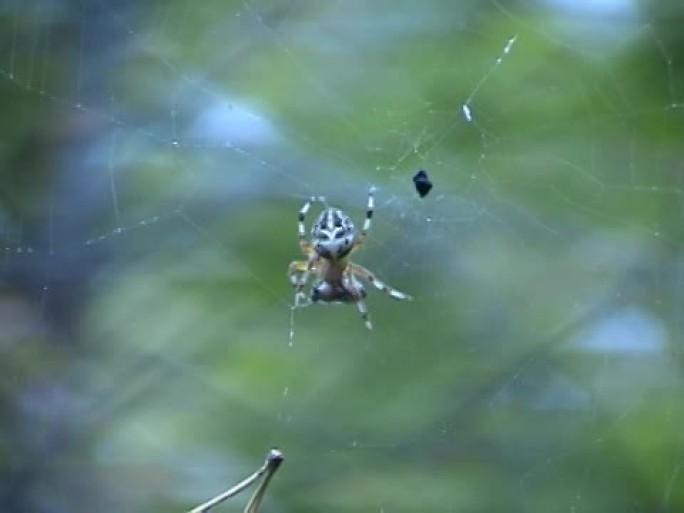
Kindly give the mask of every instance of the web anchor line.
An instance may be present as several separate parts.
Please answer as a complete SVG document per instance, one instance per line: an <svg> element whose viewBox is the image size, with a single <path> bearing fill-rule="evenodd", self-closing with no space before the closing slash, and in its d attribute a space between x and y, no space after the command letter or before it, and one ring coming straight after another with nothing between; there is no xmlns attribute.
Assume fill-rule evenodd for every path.
<svg viewBox="0 0 684 513"><path fill-rule="evenodd" d="M479 91L491 77L502 63L505 58L509 55L518 38L518 34L508 39L501 53L497 58L488 71L479 81L467 99L462 103L461 108L462 113L466 121L470 123L474 120L472 104Z"/></svg>

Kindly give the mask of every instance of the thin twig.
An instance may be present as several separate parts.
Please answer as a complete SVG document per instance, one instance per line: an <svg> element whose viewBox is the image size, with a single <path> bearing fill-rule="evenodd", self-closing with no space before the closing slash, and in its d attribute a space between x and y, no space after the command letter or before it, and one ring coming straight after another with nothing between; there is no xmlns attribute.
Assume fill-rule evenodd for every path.
<svg viewBox="0 0 684 513"><path fill-rule="evenodd" d="M263 476L264 477L252 496L243 513L258 513L260 504L270 480L283 461L283 454L277 449L273 448L269 452L264 463L258 470L248 477L234 486L191 510L187 513L205 513L215 506L232 497L238 494Z"/></svg>

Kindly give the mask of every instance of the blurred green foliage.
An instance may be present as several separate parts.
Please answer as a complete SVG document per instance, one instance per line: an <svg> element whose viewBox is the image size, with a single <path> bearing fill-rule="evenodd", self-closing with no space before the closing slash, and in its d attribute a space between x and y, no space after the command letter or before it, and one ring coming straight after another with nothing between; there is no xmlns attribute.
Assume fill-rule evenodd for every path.
<svg viewBox="0 0 684 513"><path fill-rule="evenodd" d="M0 510L16 512L185 511L253 471L268 447L279 446L287 458L266 499L265 511L674 512L684 509L684 391L681 311L684 306L682 149L684 90L680 23L684 11L675 2L626 4L618 11L513 2L243 2L174 0L163 2L14 2L0 14L0 257ZM315 306L294 312L295 343L288 344L291 288L284 275L289 261L297 258L296 215L305 197L322 194L361 222L367 186L378 184L378 204L370 241L356 258L392 285L415 296L413 303L394 303L372 289L367 302L376 329L367 333L352 306ZM428 170L436 189L419 201L409 179L419 166ZM465 102L473 111L471 123L461 113ZM220 510L241 511L240 499Z"/></svg>

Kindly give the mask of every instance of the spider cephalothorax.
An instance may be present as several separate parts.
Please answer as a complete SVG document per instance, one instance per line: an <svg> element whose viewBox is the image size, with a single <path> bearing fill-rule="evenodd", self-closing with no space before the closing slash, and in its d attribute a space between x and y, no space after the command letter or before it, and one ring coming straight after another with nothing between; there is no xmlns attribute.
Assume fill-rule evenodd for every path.
<svg viewBox="0 0 684 513"><path fill-rule="evenodd" d="M374 211L374 188L370 188L365 219L360 235L356 235L354 225L349 216L339 209L326 207L318 217L311 230L311 241L307 241L304 220L315 198L308 200L300 210L298 218L298 233L300 249L307 258L307 261L294 261L290 263L288 274L296 290L294 308L305 306L313 302L336 303L355 303L368 329L372 328L364 300L366 293L358 278L365 280L395 299L410 300L410 296L388 286L376 278L371 271L350 261L348 256L364 243ZM315 279L308 296L302 292L312 273Z"/></svg>

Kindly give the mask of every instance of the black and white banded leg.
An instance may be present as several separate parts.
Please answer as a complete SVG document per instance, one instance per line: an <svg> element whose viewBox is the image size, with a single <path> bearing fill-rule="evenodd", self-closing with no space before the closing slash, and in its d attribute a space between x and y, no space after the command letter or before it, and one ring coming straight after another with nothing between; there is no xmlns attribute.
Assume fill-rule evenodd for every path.
<svg viewBox="0 0 684 513"><path fill-rule="evenodd" d="M370 186L368 194L368 199L367 203L366 214L362 228L360 233L355 243L355 247L361 246L364 242L371 227L371 221L373 216L374 210L374 200L375 186Z"/></svg>
<svg viewBox="0 0 684 513"><path fill-rule="evenodd" d="M365 280L392 298L399 300L412 300L411 296L395 289L381 281L369 270L362 266L351 262L348 264L351 272L360 278Z"/></svg>
<svg viewBox="0 0 684 513"><path fill-rule="evenodd" d="M310 197L304 204L300 210L298 216L298 237L300 246L305 253L310 244L307 240L306 235L306 228L304 223L306 216L316 198Z"/></svg>
<svg viewBox="0 0 684 513"><path fill-rule="evenodd" d="M307 306L310 302L309 298L304 294L303 289L306 285L310 277L313 264L311 260L305 261L293 261L290 265L288 271L288 275L292 284L295 288L295 296L293 308L297 308L303 306Z"/></svg>
<svg viewBox="0 0 684 513"><path fill-rule="evenodd" d="M316 262L316 257L313 256L308 260L306 269L299 277L298 281L293 280L292 282L295 287L295 302L294 307L296 308L309 305L311 301L306 295L303 290L310 278Z"/></svg>
<svg viewBox="0 0 684 513"><path fill-rule="evenodd" d="M363 298L357 300L356 304L359 312L365 325L368 330L372 330L372 323L369 316L365 302Z"/></svg>

